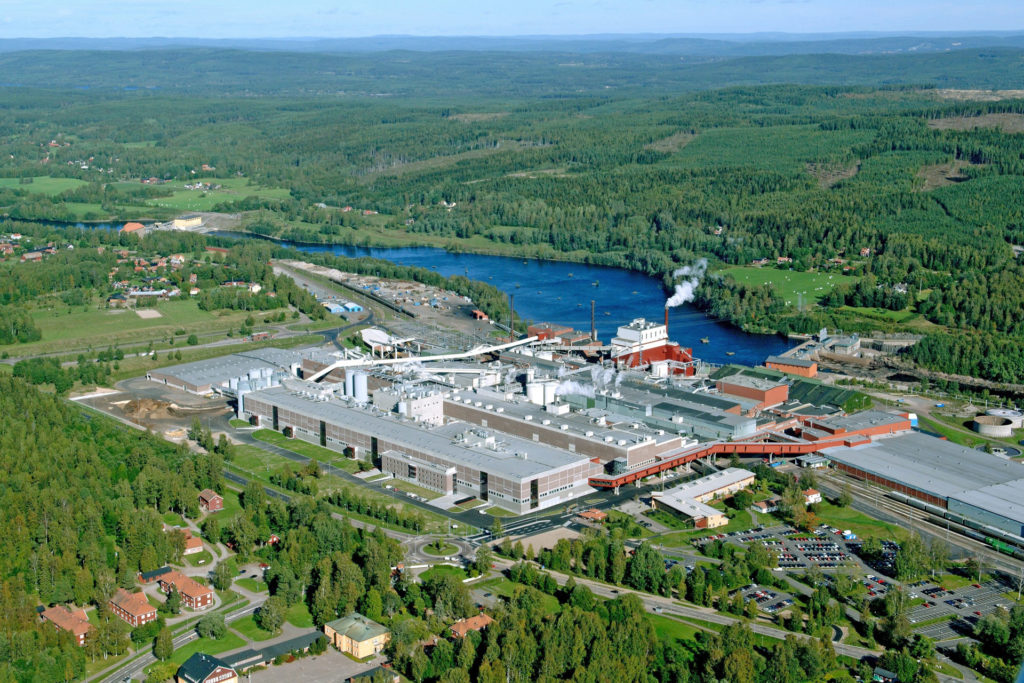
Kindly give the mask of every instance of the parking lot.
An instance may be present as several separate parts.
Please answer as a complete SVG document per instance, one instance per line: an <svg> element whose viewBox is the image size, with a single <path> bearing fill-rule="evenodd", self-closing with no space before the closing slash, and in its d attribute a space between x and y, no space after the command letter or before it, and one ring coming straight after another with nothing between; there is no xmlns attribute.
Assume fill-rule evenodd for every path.
<svg viewBox="0 0 1024 683"><path fill-rule="evenodd" d="M906 586L910 596L926 601L913 609L908 616L912 625L944 618L943 622L927 624L919 627L915 626L915 631L938 641L951 639L969 635L978 619L983 615L993 611L1001 605L1009 609L1014 602L1002 594L1007 588L997 580L992 580L982 584L975 584L955 590L947 590L943 587L930 582L920 582Z"/></svg>
<svg viewBox="0 0 1024 683"><path fill-rule="evenodd" d="M722 539L744 544L759 543L771 549L777 556L779 568L785 570L806 569L813 564L824 570L835 569L851 562L860 563L855 552L860 549L860 544L856 540L843 538L841 530L823 526L811 532L801 532L789 526L777 526L759 530L722 535Z"/></svg>

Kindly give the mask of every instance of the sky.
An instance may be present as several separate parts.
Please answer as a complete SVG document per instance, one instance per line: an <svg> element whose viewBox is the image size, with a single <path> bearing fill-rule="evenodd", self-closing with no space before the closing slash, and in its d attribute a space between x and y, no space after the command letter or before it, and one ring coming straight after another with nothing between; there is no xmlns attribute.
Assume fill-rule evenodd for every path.
<svg viewBox="0 0 1024 683"><path fill-rule="evenodd" d="M865 31L963 31L1024 29L1024 0L467 0L208 0L204 2L176 2L165 0L0 0L0 38L51 37L189 37L214 38L321 37L352 37L382 35L572 35L606 33L739 33L774 32L803 33Z"/></svg>

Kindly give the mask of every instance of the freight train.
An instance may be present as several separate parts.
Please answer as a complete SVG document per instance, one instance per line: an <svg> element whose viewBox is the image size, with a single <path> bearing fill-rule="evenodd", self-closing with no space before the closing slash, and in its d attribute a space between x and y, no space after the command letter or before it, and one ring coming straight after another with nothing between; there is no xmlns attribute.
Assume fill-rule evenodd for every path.
<svg viewBox="0 0 1024 683"><path fill-rule="evenodd" d="M957 525L957 532L972 539L985 543L997 551L1024 561L1024 538L980 522L901 493L890 491L886 495L893 499L930 514L929 521L940 526L946 526L950 523Z"/></svg>

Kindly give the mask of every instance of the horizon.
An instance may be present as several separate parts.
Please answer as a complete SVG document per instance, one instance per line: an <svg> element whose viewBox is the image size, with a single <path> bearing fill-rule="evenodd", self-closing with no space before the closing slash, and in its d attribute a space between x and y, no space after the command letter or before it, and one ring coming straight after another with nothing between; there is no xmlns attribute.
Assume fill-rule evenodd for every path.
<svg viewBox="0 0 1024 683"><path fill-rule="evenodd" d="M262 1L227 0L216 6L204 6L200 13L132 0L42 0L36 3L5 7L0 16L4 39L86 39L315 40L382 38L540 38L654 36L672 37L858 34L885 36L988 33L1003 34L1024 31L1024 7L1012 0L965 0L961 2L912 0L895 3L884 0L865 0L854 7L840 0L726 0L710 5L694 0L643 0L635 4L608 0L522 0L513 7L481 7L466 0L439 0L428 6L408 0L393 0L370 7L363 5L340 6L331 0L301 0L282 11L279 4ZM310 25L319 27L316 35L309 33ZM997 26L1019 26L1008 31Z"/></svg>

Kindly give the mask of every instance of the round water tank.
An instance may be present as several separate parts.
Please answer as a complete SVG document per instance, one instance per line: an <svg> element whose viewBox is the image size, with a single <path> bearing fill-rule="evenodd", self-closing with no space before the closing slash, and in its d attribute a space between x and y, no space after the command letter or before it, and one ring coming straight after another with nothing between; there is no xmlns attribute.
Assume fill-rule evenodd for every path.
<svg viewBox="0 0 1024 683"><path fill-rule="evenodd" d="M346 370L345 375L345 396L354 396L354 376L355 372L351 370Z"/></svg>
<svg viewBox="0 0 1024 683"><path fill-rule="evenodd" d="M534 382L526 384L526 394L529 401L537 405L544 405L544 389L542 384Z"/></svg>
<svg viewBox="0 0 1024 683"><path fill-rule="evenodd" d="M556 399L556 390L559 383L551 381L552 382L544 382L543 388L544 404L546 405L555 401Z"/></svg>
<svg viewBox="0 0 1024 683"><path fill-rule="evenodd" d="M974 420L972 424L973 429L981 435L1000 438L1008 437L1012 437L1013 433L1013 420L1004 417L991 415L979 415Z"/></svg>
<svg viewBox="0 0 1024 683"><path fill-rule="evenodd" d="M368 379L367 374L359 372L354 374L353 382L354 384L354 393L353 395L356 401L361 402L367 402L369 398L368 393Z"/></svg>

